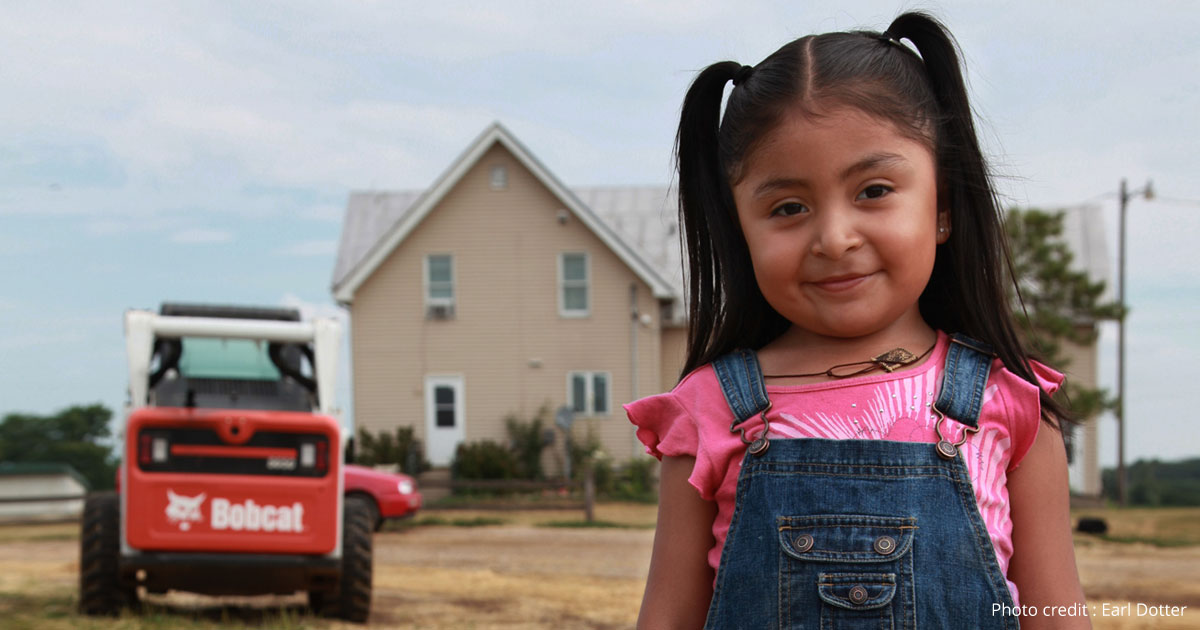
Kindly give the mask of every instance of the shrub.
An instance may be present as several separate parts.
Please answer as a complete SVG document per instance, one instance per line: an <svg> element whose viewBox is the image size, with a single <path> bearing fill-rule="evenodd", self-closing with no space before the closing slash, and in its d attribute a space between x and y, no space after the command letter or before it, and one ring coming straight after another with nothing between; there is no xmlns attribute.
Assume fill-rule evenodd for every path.
<svg viewBox="0 0 1200 630"><path fill-rule="evenodd" d="M606 467L607 472L611 473L611 466L607 464L607 458L601 447L601 443L590 426L586 438L580 439L568 434L567 443L567 449L571 464L572 478L576 480L582 479L584 466L590 459L593 463L597 477L597 488L600 489L600 469Z"/></svg>
<svg viewBox="0 0 1200 630"><path fill-rule="evenodd" d="M545 435L544 422L549 413L549 406L543 406L532 420L525 422L514 414L510 414L505 420L511 448L515 458L519 465L518 472L518 477L524 479L537 480L545 478L541 462L542 452L549 444Z"/></svg>
<svg viewBox="0 0 1200 630"><path fill-rule="evenodd" d="M451 466L451 471L453 479L488 480L501 480L518 478L519 462L513 452L493 440L483 440L459 445Z"/></svg>
<svg viewBox="0 0 1200 630"><path fill-rule="evenodd" d="M404 473L415 476L430 468L430 464L422 456L423 448L420 440L415 437L414 427L396 427L394 434L382 431L374 435L360 427L355 447L354 461L362 466L395 465Z"/></svg>
<svg viewBox="0 0 1200 630"><path fill-rule="evenodd" d="M611 498L634 501L647 501L652 502L656 500L656 494L654 490L654 482L655 460L645 457L640 457L629 461L622 466L616 476L611 493Z"/></svg>
<svg viewBox="0 0 1200 630"><path fill-rule="evenodd" d="M572 477L576 480L582 480L586 465L590 459L597 496L606 499L643 502L656 502L657 496L654 488L655 460L645 457L639 457L621 464L616 464L603 452L599 440L593 432L589 431L585 439L569 438L568 443L568 451L572 464Z"/></svg>

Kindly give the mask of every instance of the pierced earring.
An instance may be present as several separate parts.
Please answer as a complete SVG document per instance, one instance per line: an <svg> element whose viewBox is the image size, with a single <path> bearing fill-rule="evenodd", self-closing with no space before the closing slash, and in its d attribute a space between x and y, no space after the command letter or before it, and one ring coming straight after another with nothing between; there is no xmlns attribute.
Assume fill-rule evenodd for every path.
<svg viewBox="0 0 1200 630"><path fill-rule="evenodd" d="M939 233L945 233L946 231L947 230L943 227L939 227L938 230Z"/></svg>

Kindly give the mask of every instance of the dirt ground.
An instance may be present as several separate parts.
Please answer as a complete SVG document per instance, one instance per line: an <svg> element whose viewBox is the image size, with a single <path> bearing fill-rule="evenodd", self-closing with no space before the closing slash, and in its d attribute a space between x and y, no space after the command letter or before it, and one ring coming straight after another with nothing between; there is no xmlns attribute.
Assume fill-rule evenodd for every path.
<svg viewBox="0 0 1200 630"><path fill-rule="evenodd" d="M481 527L429 526L376 534L375 589L370 628L579 629L630 628L635 623L654 533L643 526L653 522L653 506L606 506L598 518L644 527L611 529L542 527L544 521L579 519L579 513L488 513L506 524ZM1200 547L1157 548L1146 545L1077 540L1078 563L1096 629L1200 628ZM0 592L73 592L77 581L78 549L70 524L23 535L0 526ZM159 602L181 609L206 605L201 598L170 594ZM258 599L252 605L300 607L301 597ZM1151 616L1156 605L1186 606L1181 616ZM311 627L357 628L362 626L320 620ZM440 513L447 520L474 516L451 512Z"/></svg>

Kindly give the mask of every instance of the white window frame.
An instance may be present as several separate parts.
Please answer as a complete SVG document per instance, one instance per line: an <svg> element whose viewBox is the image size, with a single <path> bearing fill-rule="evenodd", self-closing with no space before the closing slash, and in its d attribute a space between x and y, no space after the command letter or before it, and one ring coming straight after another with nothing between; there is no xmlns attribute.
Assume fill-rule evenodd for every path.
<svg viewBox="0 0 1200 630"><path fill-rule="evenodd" d="M575 407L573 381L575 377L582 376L585 381L585 410L574 412L585 417L609 417L612 413L612 393L613 387L611 371L597 371L575 370L566 373L566 394L567 406L574 411ZM594 381L597 376L603 377L606 384L604 400L604 411L597 411L596 398L594 388Z"/></svg>
<svg viewBox="0 0 1200 630"><path fill-rule="evenodd" d="M558 256L558 309L560 317L570 318L590 317L591 295L590 287L591 283L590 256L587 252L561 252ZM584 309L567 309L565 302L565 291L568 287L565 277L565 260L567 256L583 256L584 275L583 284L586 306ZM572 281L572 287L578 287L576 283L581 281Z"/></svg>
<svg viewBox="0 0 1200 630"><path fill-rule="evenodd" d="M428 253L423 258L423 289L426 318L430 320L433 307L448 307L449 315L444 319L451 319L455 318L456 308L457 288L454 255L450 253ZM435 297L431 295L431 290L434 284L431 278L431 261L432 257L444 257L450 260L450 286L451 294L450 298L442 297Z"/></svg>

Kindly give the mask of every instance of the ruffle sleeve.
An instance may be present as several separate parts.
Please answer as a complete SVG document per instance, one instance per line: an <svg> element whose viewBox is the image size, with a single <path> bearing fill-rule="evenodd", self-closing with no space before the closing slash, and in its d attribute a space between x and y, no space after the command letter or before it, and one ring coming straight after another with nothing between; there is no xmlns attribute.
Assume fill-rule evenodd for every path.
<svg viewBox="0 0 1200 630"><path fill-rule="evenodd" d="M648 453L661 460L665 456L697 456L699 444L698 425L690 413L681 403L675 392L668 392L640 399L625 405L624 408L630 421L637 427L636 434L638 438L645 446Z"/></svg>
<svg viewBox="0 0 1200 630"><path fill-rule="evenodd" d="M1012 455L1008 468L1010 472L1018 466L1030 449L1035 441L1042 424L1039 388L1052 396L1061 386L1065 375L1036 361L1031 361L1030 365L1037 381L1038 387L1004 369L1000 370L1004 377L1007 393L1005 397L1010 437L1012 441Z"/></svg>

